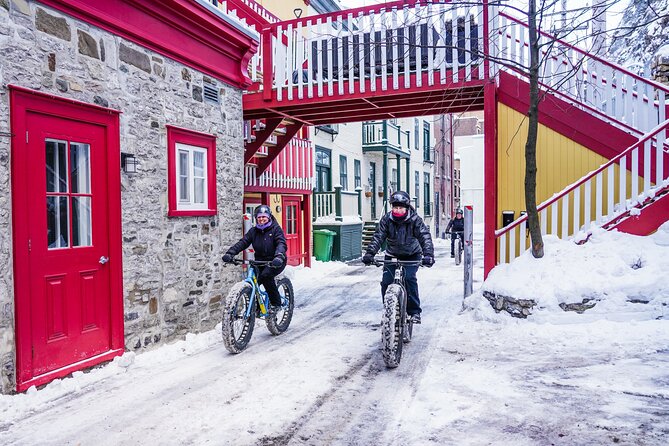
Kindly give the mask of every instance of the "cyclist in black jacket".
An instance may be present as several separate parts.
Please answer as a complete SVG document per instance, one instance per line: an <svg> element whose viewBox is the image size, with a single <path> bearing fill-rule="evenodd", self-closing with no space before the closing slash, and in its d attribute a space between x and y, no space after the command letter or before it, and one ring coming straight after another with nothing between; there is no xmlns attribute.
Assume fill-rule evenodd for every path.
<svg viewBox="0 0 669 446"><path fill-rule="evenodd" d="M448 224L446 228L446 232L450 231L451 245L451 257L453 258L455 255L454 251L455 251L454 245L456 237L460 236L462 241L462 236L464 232L464 223L463 212L461 209L457 209L456 213L455 218L451 220Z"/></svg>
<svg viewBox="0 0 669 446"><path fill-rule="evenodd" d="M272 215L269 206L261 205L255 208L254 213L256 224L238 242L228 249L222 260L227 263L231 261L235 255L252 245L255 252L255 260L262 261L271 261L270 265L259 267L258 282L263 285L268 294L271 306L276 307L281 307L281 297L274 278L286 268L286 258L287 246L284 232Z"/></svg>
<svg viewBox="0 0 669 446"><path fill-rule="evenodd" d="M409 195L403 191L397 191L391 195L390 200L392 210L381 218L372 240L368 246L362 260L367 265L371 264L384 241L387 241L386 259L394 257L400 260L421 261L423 265L430 267L434 264L434 250L431 236L429 230L421 218L412 207ZM419 266L405 266L405 280L407 288L407 313L411 316L413 323L421 323L421 312L417 278L415 277ZM381 284L383 297L387 288L393 281L396 265L385 265Z"/></svg>

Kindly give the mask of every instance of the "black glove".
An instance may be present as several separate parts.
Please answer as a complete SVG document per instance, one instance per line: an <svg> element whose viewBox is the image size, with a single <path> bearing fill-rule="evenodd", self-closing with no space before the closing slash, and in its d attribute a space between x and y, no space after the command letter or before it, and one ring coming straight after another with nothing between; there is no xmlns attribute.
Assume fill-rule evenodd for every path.
<svg viewBox="0 0 669 446"><path fill-rule="evenodd" d="M428 267L432 267L435 262L433 257L430 255L424 255L422 259L422 263L423 265Z"/></svg>
<svg viewBox="0 0 669 446"><path fill-rule="evenodd" d="M366 265L371 265L374 261L374 255L370 253L365 253L363 257L362 258L362 262Z"/></svg>
<svg viewBox="0 0 669 446"><path fill-rule="evenodd" d="M283 261L282 257L278 256L271 261L271 267L275 268L279 268L283 265Z"/></svg>
<svg viewBox="0 0 669 446"><path fill-rule="evenodd" d="M230 254L227 253L222 257L222 261L226 263L230 263L233 259L233 256Z"/></svg>

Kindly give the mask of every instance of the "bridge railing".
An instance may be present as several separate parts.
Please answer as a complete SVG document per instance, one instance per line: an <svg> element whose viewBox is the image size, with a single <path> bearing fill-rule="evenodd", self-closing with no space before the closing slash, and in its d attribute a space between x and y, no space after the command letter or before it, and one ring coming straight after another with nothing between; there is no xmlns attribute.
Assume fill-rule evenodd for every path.
<svg viewBox="0 0 669 446"><path fill-rule="evenodd" d="M669 121L665 121L617 156L537 206L542 234L555 235L562 239L577 238L585 238L593 225L605 226L632 208L637 207L647 199L654 197L658 190L669 186L669 148L667 137L669 133ZM527 223L527 216L523 215L507 226L496 231L495 235L498 242L499 263L511 262L529 247L530 239Z"/></svg>
<svg viewBox="0 0 669 446"><path fill-rule="evenodd" d="M362 127L362 144L363 148L368 147L374 147L389 146L401 150L410 152L410 145L409 141L410 135L409 131L402 130L401 127L385 120L383 121L371 121L363 122Z"/></svg>
<svg viewBox="0 0 669 446"><path fill-rule="evenodd" d="M464 0L406 0L308 17L271 24L262 31L263 47L264 96L269 99L276 89L276 100L336 96L347 94L417 88L428 85L464 82L484 78L483 59L483 4Z"/></svg>
<svg viewBox="0 0 669 446"><path fill-rule="evenodd" d="M669 88L663 85L641 77L625 69L542 32L540 38L541 57L543 61L540 82L544 89L618 127L638 136L643 135L667 119ZM529 66L529 34L528 25L510 16L501 13L493 20L500 20L493 25L493 31L498 38L496 48L490 48L494 56L519 76L526 75L520 67Z"/></svg>

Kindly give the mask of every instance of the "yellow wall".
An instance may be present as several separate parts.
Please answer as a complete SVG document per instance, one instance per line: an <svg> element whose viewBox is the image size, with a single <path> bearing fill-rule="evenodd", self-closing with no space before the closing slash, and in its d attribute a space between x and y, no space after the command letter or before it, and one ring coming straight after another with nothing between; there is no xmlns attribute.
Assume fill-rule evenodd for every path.
<svg viewBox="0 0 669 446"><path fill-rule="evenodd" d="M538 133L537 152L537 205L606 162L605 158L575 142L540 124ZM502 210L514 210L516 219L525 208L524 178L525 174L525 144L527 136L527 120L525 116L500 103L498 109L498 209L497 226L501 227L502 222L501 215Z"/></svg>

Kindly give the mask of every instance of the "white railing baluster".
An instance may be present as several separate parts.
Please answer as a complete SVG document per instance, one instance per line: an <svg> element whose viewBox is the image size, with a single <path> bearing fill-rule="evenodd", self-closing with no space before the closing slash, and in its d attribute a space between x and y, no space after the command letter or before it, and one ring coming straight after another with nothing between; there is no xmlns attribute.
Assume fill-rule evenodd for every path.
<svg viewBox="0 0 669 446"><path fill-rule="evenodd" d="M332 17L328 16L326 19L325 26L328 33L329 38L326 42L330 43L329 44L325 51L327 51L327 67L328 79L327 83L328 91L328 96L332 96L334 92L333 87L333 80L335 74L333 64L333 52L334 44L336 36L332 35Z"/></svg>
<svg viewBox="0 0 669 446"><path fill-rule="evenodd" d="M323 24L321 18L317 18L316 25L317 35L315 40L316 42L316 59L315 61L318 68L317 75L317 93L318 97L323 97L323 87L325 71L325 67L323 63L322 50L323 52L323 43L327 44L327 40L324 38L323 29ZM330 72L328 72L328 78L331 78Z"/></svg>
<svg viewBox="0 0 669 446"><path fill-rule="evenodd" d="M666 140L664 131L657 134L656 143L656 185L661 185L665 178L664 167L664 161L666 157L663 150Z"/></svg>
<svg viewBox="0 0 669 446"><path fill-rule="evenodd" d="M392 66L393 88L395 90L399 89L399 58L400 58L398 42L399 41L398 20L398 11L396 7L392 7L391 16L392 21L391 23L393 31L392 32L394 36L396 42L393 46L391 51L392 61ZM384 68L387 64L387 60L384 60Z"/></svg>
<svg viewBox="0 0 669 446"><path fill-rule="evenodd" d="M337 48L337 78L338 94L343 96L344 90L344 71L343 48L343 39L344 29L343 16L336 16L336 22L338 27L338 31L336 36Z"/></svg>
<svg viewBox="0 0 669 446"><path fill-rule="evenodd" d="M580 215L581 217L580 208L580 186L573 190L573 207L572 205L573 212L573 234L579 233L580 228Z"/></svg>
<svg viewBox="0 0 669 446"><path fill-rule="evenodd" d="M414 14L416 18L415 32L415 36L416 42L414 42L414 46L415 50L414 53L415 63L416 67L415 68L416 72L415 83L417 87L422 87L422 25L421 8L417 2L414 9Z"/></svg>
<svg viewBox="0 0 669 446"><path fill-rule="evenodd" d="M470 13L470 6L466 6L464 12L464 51L465 77L465 81L471 81L471 52L473 48L473 41L471 32Z"/></svg>
<svg viewBox="0 0 669 446"><path fill-rule="evenodd" d="M638 164L639 160L638 155L638 148L632 149L631 160L631 180L631 197L632 203L638 202L639 193L638 188L639 165Z"/></svg>
<svg viewBox="0 0 669 446"><path fill-rule="evenodd" d="M591 185L593 181L589 180L584 183L584 228L586 231L590 229L592 221L591 195Z"/></svg>
<svg viewBox="0 0 669 446"><path fill-rule="evenodd" d="M621 211L623 212L627 210L627 194L626 190L627 182L627 157L623 156L620 160L619 167L619 202L621 206Z"/></svg>
<svg viewBox="0 0 669 446"><path fill-rule="evenodd" d="M287 58L285 66L285 77L287 84L287 96L288 100L293 100L293 87L294 83L293 80L292 71L294 59L293 47L294 39L294 33L293 29L292 24L288 24L286 33L287 37Z"/></svg>
<svg viewBox="0 0 669 446"><path fill-rule="evenodd" d="M643 191L642 193L647 195L650 190L651 186L651 140L646 140L644 143L643 153L644 159L643 187Z"/></svg>
<svg viewBox="0 0 669 446"><path fill-rule="evenodd" d="M507 248L507 238L506 234L503 234L499 239L500 246L499 244L500 251L499 249L500 255L500 263L507 263L507 258L506 254Z"/></svg>
<svg viewBox="0 0 669 446"><path fill-rule="evenodd" d="M386 38L387 34L387 24L386 22L387 18L386 14L386 10L381 10L381 16L380 14L381 22L381 34L380 38L383 43L381 47L381 90L386 92L387 88L387 79L388 75L387 70L387 42Z"/></svg>
<svg viewBox="0 0 669 446"><path fill-rule="evenodd" d="M302 65L303 67L304 55L304 37L302 28L302 24L300 21L297 25L295 34L296 34L297 53L296 56L296 67L295 71L297 74L298 98L301 99L304 97L303 86L304 88L304 75Z"/></svg>
<svg viewBox="0 0 669 446"><path fill-rule="evenodd" d="M285 71L285 67L282 65L286 63L285 48L282 41L283 30L281 26L278 26L277 31L277 38L271 37L276 42L274 46L276 50L274 59L275 65L274 69L276 77L277 100L281 101L283 89ZM268 74L264 74L265 77Z"/></svg>
<svg viewBox="0 0 669 446"><path fill-rule="evenodd" d="M355 90L354 73L354 63L356 59L354 55L354 44L353 46L354 35L353 16L350 12L347 17L348 21L347 25L349 30L348 41L348 78L349 86L348 90L349 94L353 94ZM359 81L362 82L362 79Z"/></svg>
<svg viewBox="0 0 669 446"><path fill-rule="evenodd" d="M403 21L401 25L404 30L403 38L404 62L403 72L404 78L404 88L410 88L410 55L409 28L409 7L406 5L404 5L403 10ZM399 42L399 33L397 39Z"/></svg>
<svg viewBox="0 0 669 446"><path fill-rule="evenodd" d="M539 212L540 220L541 232L542 236L547 234L547 220L548 222L547 213L547 208L545 208Z"/></svg>
<svg viewBox="0 0 669 446"><path fill-rule="evenodd" d="M550 206L551 218L551 225L550 234L558 236L558 206L557 202L555 202Z"/></svg>
<svg viewBox="0 0 669 446"><path fill-rule="evenodd" d="M432 2L427 5L426 44L425 52L427 52L427 62L428 84L430 86L434 85L434 78L433 74L434 70L434 62L433 58L434 54L433 43L433 23L434 25Z"/></svg>
<svg viewBox="0 0 669 446"><path fill-rule="evenodd" d="M366 70L364 57L365 53L364 45L365 25L365 20L363 12L359 12L358 17L358 26L360 31L358 38L358 74L359 92L363 94L366 90L366 84L365 77Z"/></svg>
<svg viewBox="0 0 669 446"><path fill-rule="evenodd" d="M446 56L448 49L446 46L446 23L445 8L444 3L439 3L438 6L439 39L438 58L441 64L440 67L440 84L446 84L446 78L447 60Z"/></svg>
<svg viewBox="0 0 669 446"><path fill-rule="evenodd" d="M311 20L306 21L307 33L306 42L307 62L307 94L308 98L313 98L313 85L314 81L313 77L314 63L313 57L318 57L318 50L316 47L316 55L312 50L314 42L318 42L313 39L313 26Z"/></svg>
<svg viewBox="0 0 669 446"><path fill-rule="evenodd" d="M615 177L615 167L612 163L607 170L607 210L606 215L611 216L613 215L614 211L615 187L614 183Z"/></svg>
<svg viewBox="0 0 669 446"><path fill-rule="evenodd" d="M524 220L519 226L519 233L518 237L519 241L519 249L520 253L524 252L527 248L526 243L527 243L527 239L526 235L527 231L527 220Z"/></svg>
<svg viewBox="0 0 669 446"><path fill-rule="evenodd" d="M602 174L600 171L595 177L595 220L598 224L602 219L602 201L603 195L602 178Z"/></svg>
<svg viewBox="0 0 669 446"><path fill-rule="evenodd" d="M515 228L509 232L509 250L510 260L512 260L519 256L518 255L516 240L516 234L517 228Z"/></svg>
<svg viewBox="0 0 669 446"><path fill-rule="evenodd" d="M482 3L478 3L477 8L478 26L477 24L478 30L477 57L478 69L478 79L484 79L485 75L484 70L484 65L483 61L485 56L483 54L484 43L484 39L489 38L488 36L484 36L484 29L483 24L484 22L483 5ZM493 14L494 12L489 9L490 13Z"/></svg>
<svg viewBox="0 0 669 446"><path fill-rule="evenodd" d="M452 81L457 84L459 75L458 72L458 63L459 65L458 56L458 21L457 8L451 3L452 11L451 32L452 38L451 43L452 41ZM503 41L506 42L506 38L503 36Z"/></svg>
<svg viewBox="0 0 669 446"><path fill-rule="evenodd" d="M376 16L373 11L370 15L370 47L369 51L370 59L370 91L375 93L376 89L376 64L379 63L376 59L376 50L379 46L379 43L376 37L376 26L375 22Z"/></svg>
<svg viewBox="0 0 669 446"><path fill-rule="evenodd" d="M570 235L568 230L569 220L569 194L565 195L561 201L562 203L562 224L560 238L563 239L567 239Z"/></svg>

